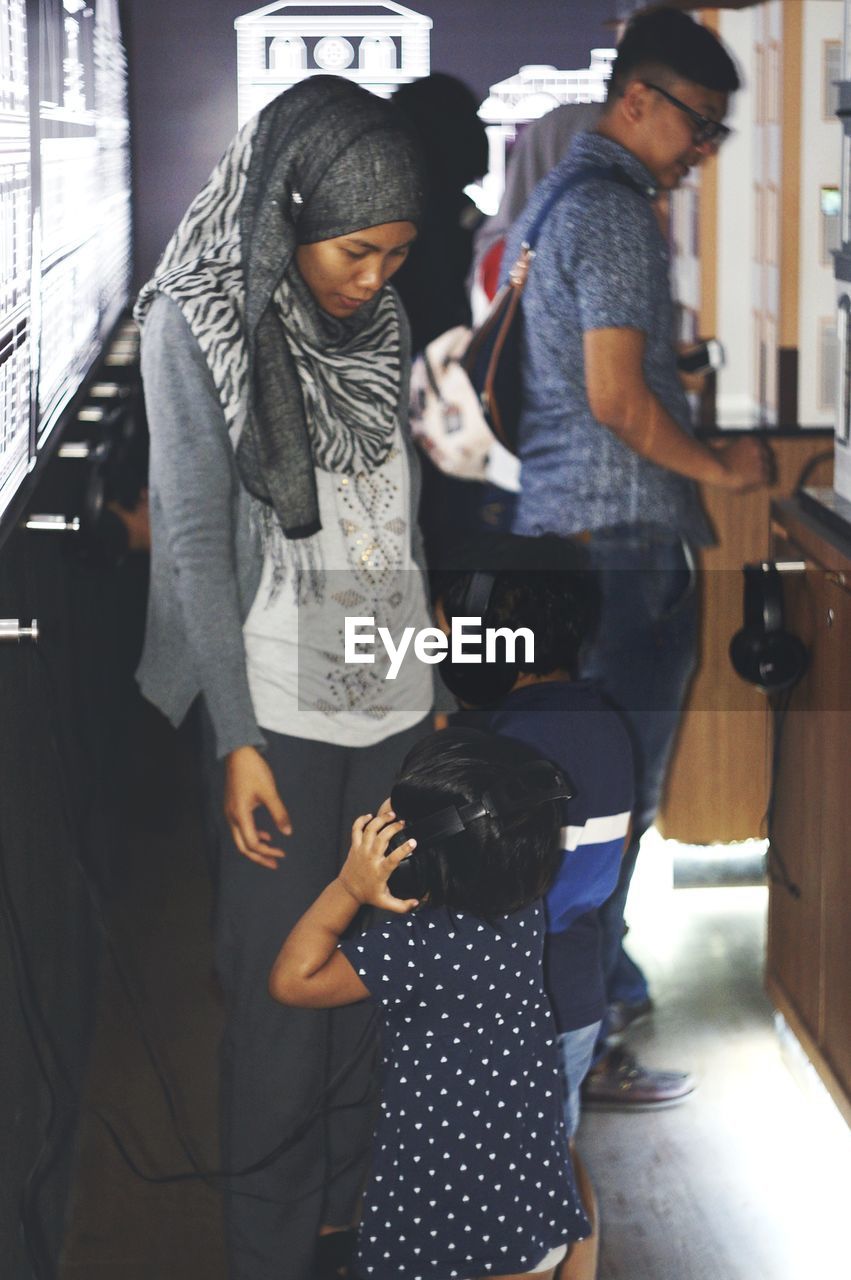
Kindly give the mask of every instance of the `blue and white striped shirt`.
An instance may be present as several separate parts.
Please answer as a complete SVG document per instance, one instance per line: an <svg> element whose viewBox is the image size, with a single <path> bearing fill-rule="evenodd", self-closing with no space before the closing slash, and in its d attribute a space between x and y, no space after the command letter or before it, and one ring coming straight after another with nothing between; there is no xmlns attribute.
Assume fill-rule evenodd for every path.
<svg viewBox="0 0 851 1280"><path fill-rule="evenodd" d="M537 683L514 691L495 708L453 716L453 722L472 724L524 742L568 773L576 794L566 805L566 823L562 831L564 852L558 874L546 898L548 933L545 955L546 981L559 1032L586 1026L602 1017L606 1006L600 955L600 931L596 910L607 900L616 885L634 798L633 758L628 735L620 715L602 695L595 681Z"/></svg>

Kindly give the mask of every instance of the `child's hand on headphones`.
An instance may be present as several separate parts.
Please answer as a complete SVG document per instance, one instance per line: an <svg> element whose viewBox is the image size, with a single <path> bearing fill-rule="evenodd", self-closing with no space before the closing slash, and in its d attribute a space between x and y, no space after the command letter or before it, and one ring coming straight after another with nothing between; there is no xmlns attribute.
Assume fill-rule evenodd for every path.
<svg viewBox="0 0 851 1280"><path fill-rule="evenodd" d="M353 825L351 846L346 860L338 878L348 893L359 903L402 914L408 912L419 904L415 899L404 900L393 897L387 886L387 881L394 870L412 851L416 845L416 840L408 840L387 855L387 849L393 837L404 828L405 822L396 820L388 798L382 805L377 815L366 814L357 818Z"/></svg>

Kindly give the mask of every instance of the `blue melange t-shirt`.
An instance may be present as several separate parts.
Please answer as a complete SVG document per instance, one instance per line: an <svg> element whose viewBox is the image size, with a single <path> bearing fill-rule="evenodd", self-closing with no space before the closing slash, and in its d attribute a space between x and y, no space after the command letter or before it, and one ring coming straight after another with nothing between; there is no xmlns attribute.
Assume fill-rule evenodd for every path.
<svg viewBox="0 0 851 1280"><path fill-rule="evenodd" d="M568 535L591 529L641 524L667 529L698 546L714 540L693 482L640 457L592 416L586 392L582 336L586 331L604 328L635 328L646 335L644 371L647 384L684 432L693 433L689 405L676 370L675 319L669 279L669 252L649 196L655 193L652 175L630 151L594 132L577 135L567 156L536 188L508 238L504 263L513 263L530 224L548 196L572 172L589 165L618 165L649 192L647 197L615 182L596 178L567 191L550 212L541 230L523 298L523 407L519 430L521 485L513 531L527 535L550 533Z"/></svg>

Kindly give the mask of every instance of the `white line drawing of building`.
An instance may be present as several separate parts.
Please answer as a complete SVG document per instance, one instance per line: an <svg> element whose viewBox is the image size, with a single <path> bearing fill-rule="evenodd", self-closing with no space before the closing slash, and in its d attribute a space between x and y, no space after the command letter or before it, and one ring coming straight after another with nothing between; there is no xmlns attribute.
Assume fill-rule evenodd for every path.
<svg viewBox="0 0 851 1280"><path fill-rule="evenodd" d="M40 71L40 141L41 201L34 222L34 270L38 277L33 309L39 320L38 371L39 447L45 442L98 349L102 332L126 300L129 283L130 247L130 187L126 93L126 62L121 40L117 0L63 0L63 40L53 42L43 52Z"/></svg>
<svg viewBox="0 0 851 1280"><path fill-rule="evenodd" d="M520 128L540 118L558 105L604 102L616 50L600 48L591 51L589 68L574 70L560 70L548 65L523 65L516 74L492 86L488 96L479 109L479 115L486 126L489 143L489 170L475 197L481 208L488 213L496 212L504 189L507 157Z"/></svg>
<svg viewBox="0 0 851 1280"><path fill-rule="evenodd" d="M431 18L390 0L280 0L237 18L238 117L240 126L281 92L309 75L336 74L350 78L378 95L388 98L397 87L429 74Z"/></svg>

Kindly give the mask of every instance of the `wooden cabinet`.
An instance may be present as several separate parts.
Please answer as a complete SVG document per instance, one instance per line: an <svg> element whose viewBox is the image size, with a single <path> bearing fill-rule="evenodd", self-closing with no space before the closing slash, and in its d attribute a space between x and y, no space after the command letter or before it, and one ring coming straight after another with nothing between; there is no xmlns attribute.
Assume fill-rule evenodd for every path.
<svg viewBox="0 0 851 1280"><path fill-rule="evenodd" d="M779 731L770 871L767 983L770 996L804 1044L831 1092L851 1123L851 807L847 804L851 785L851 543L822 529L817 521L791 501L774 505L772 558L803 560L806 570L784 577L786 627L802 638L811 650L809 671L792 693Z"/></svg>
<svg viewBox="0 0 851 1280"><path fill-rule="evenodd" d="M822 1046L827 1059L851 1099L851 806L847 803L851 784L851 614L851 563L843 585L829 577L825 585L825 615L834 618L823 645L826 666L836 673L838 696L827 704L822 715L824 728L823 745L827 763L824 774L821 807L821 828L823 859L823 897L824 905L822 946L823 970Z"/></svg>
<svg viewBox="0 0 851 1280"><path fill-rule="evenodd" d="M778 468L773 488L742 495L706 487L703 492L704 505L717 533L717 544L700 554L702 618L698 668L690 690L670 768L659 825L665 836L692 844L711 844L761 837L768 785L768 720L765 696L735 675L728 656L729 641L742 624L742 564L764 560L769 555L771 502L791 495L805 468L821 459L807 483L823 485L832 483L832 437L824 432L802 431L785 435L767 432Z"/></svg>

